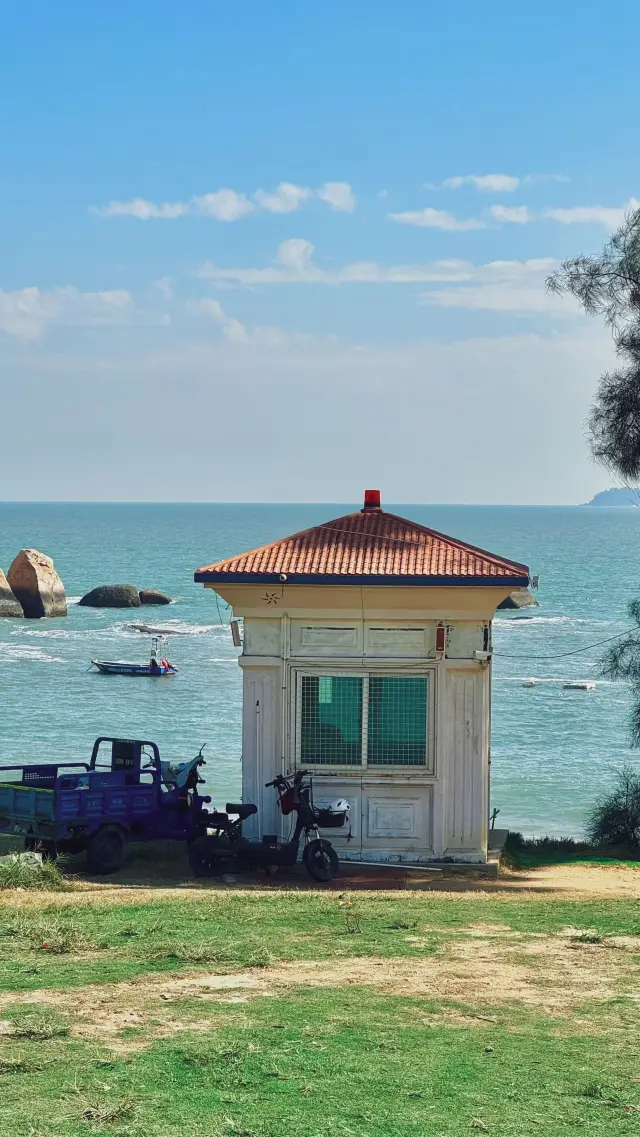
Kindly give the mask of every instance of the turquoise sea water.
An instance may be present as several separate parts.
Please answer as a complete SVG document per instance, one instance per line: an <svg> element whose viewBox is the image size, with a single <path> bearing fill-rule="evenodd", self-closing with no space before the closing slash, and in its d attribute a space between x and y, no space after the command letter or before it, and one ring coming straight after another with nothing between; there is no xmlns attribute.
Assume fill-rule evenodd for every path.
<svg viewBox="0 0 640 1137"><path fill-rule="evenodd" d="M53 557L70 598L78 598L97 583L122 582L165 590L176 600L170 607L122 611L84 609L71 602L67 619L35 621L0 620L0 762L85 759L98 734L146 737L158 742L164 758L188 758L206 741L207 780L217 802L237 795L240 787L241 717L241 675L228 626L229 614L224 604L192 581L195 568L348 512L345 505L172 505L0 504L0 565L6 569L20 547L35 547ZM594 797L626 760L640 765L640 754L628 749L629 696L625 685L601 681L593 674L602 647L558 658L624 630L629 624L625 605L639 592L640 509L386 506L424 524L526 563L541 577L540 606L530 619L497 618L494 629L494 680L492 738L492 804L501 809L500 824L529 833L578 834ZM161 625L181 633L169 639L169 656L179 667L179 675L166 681L105 677L89 670L91 657L144 659L150 640L126 626L133 621ZM597 678L594 692L564 691L562 679ZM530 676L542 680L533 690L521 685Z"/></svg>

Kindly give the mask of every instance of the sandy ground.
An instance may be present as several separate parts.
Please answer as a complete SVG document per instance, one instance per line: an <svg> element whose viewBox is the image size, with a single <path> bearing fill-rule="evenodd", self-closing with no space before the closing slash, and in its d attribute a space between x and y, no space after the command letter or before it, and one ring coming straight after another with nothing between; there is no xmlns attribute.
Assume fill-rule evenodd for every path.
<svg viewBox="0 0 640 1137"><path fill-rule="evenodd" d="M64 990L48 989L0 995L0 1036L13 1037L11 1006L19 1003L39 1007L53 1006L70 1016L72 1036L106 1045L124 1054L150 1045L155 1039L189 1031L212 1031L228 1021L224 1005L247 1004L247 1015L255 998L280 997L299 989L355 986L418 1000L446 1000L437 1011L416 1004L414 1011L430 1026L438 1022L470 1026L499 1021L502 1006L518 1004L571 1020L573 1033L592 1033L602 1031L601 1021L579 1016L585 1000L607 1001L616 997L631 1008L640 997L638 955L640 937L604 937L600 943L583 942L572 928L555 935L506 933L497 925L476 925L463 929L436 954L406 958L365 957L293 962L228 974L202 971L178 976L145 976L138 980ZM447 1000L460 1001L461 1007L446 1005Z"/></svg>
<svg viewBox="0 0 640 1137"><path fill-rule="evenodd" d="M572 1033L594 1033L604 1028L580 1010L585 1000L608 1001L616 997L626 1008L616 1029L624 1034L626 1018L640 1005L640 936L604 936L592 942L571 927L555 935L517 932L499 923L479 922L465 928L442 929L425 924L418 935L408 935L417 952L410 958L361 957L289 962L228 974L224 968L172 975L146 975L137 980L63 990L16 991L0 994L0 1037L14 1037L10 1006L17 1003L56 1007L70 1016L72 1036L100 1043L124 1055L149 1045L156 1039L190 1031L214 1031L229 1021L230 1004L246 1004L247 1026L255 998L279 998L300 987L360 987L421 1000L445 1000L438 1011L416 1009L427 1024L479 1026L483 1022L500 1022L501 1008L521 1004L570 1021ZM497 893L534 901L546 895L564 899L640 899L640 866L573 863L517 872L503 870L495 881L477 874L463 876L345 866L334 885L343 891L391 889L394 894L414 896L416 890L434 891L455 901L471 894L488 900ZM228 884L195 880L174 860L156 861L145 855L130 860L119 876L100 880L79 875L71 879L68 893L9 891L0 894L0 902L15 911L90 903L119 905L172 900L188 901L237 892L276 898L284 891L319 889L300 870L284 878L244 877ZM433 933L447 932L446 943L433 952Z"/></svg>

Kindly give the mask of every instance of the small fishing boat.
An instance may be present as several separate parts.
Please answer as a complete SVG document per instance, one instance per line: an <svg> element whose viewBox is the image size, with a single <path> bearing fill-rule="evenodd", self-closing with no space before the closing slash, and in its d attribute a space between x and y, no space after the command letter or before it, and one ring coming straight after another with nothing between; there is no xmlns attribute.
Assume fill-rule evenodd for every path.
<svg viewBox="0 0 640 1137"><path fill-rule="evenodd" d="M567 690L594 690L596 687L596 682L589 680L574 680L572 681L565 681L563 684L563 688Z"/></svg>
<svg viewBox="0 0 640 1137"><path fill-rule="evenodd" d="M159 656L162 637L153 637L149 662L141 663L126 661L91 660L92 664L103 674L137 676L149 676L153 677L173 675L177 673L177 667L169 662L165 656Z"/></svg>

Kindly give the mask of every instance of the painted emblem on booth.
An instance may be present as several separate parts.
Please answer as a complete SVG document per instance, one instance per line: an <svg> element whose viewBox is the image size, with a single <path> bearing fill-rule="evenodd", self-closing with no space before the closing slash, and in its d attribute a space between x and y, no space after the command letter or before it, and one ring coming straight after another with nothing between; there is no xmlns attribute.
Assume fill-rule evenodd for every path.
<svg viewBox="0 0 640 1137"><path fill-rule="evenodd" d="M277 604L281 597L276 593L266 593L263 598L264 602L271 604Z"/></svg>

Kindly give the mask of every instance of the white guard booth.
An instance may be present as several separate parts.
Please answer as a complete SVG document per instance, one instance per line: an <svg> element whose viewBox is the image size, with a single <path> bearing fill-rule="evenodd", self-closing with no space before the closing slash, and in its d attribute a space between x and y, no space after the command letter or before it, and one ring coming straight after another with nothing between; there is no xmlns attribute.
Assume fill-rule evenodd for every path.
<svg viewBox="0 0 640 1137"><path fill-rule="evenodd" d="M288 832L290 818L281 819L273 790L264 787L277 773L303 768L313 772L316 805L344 797L351 805L349 826L327 833L342 859L413 864L442 860L485 863L488 839L491 693L491 622L497 606L530 583L528 568L446 536L381 509L379 491L366 491L364 509L271 544L199 569L194 579L219 593L245 624L240 665L243 670L243 800L257 803L259 814L244 825L247 835Z"/></svg>

